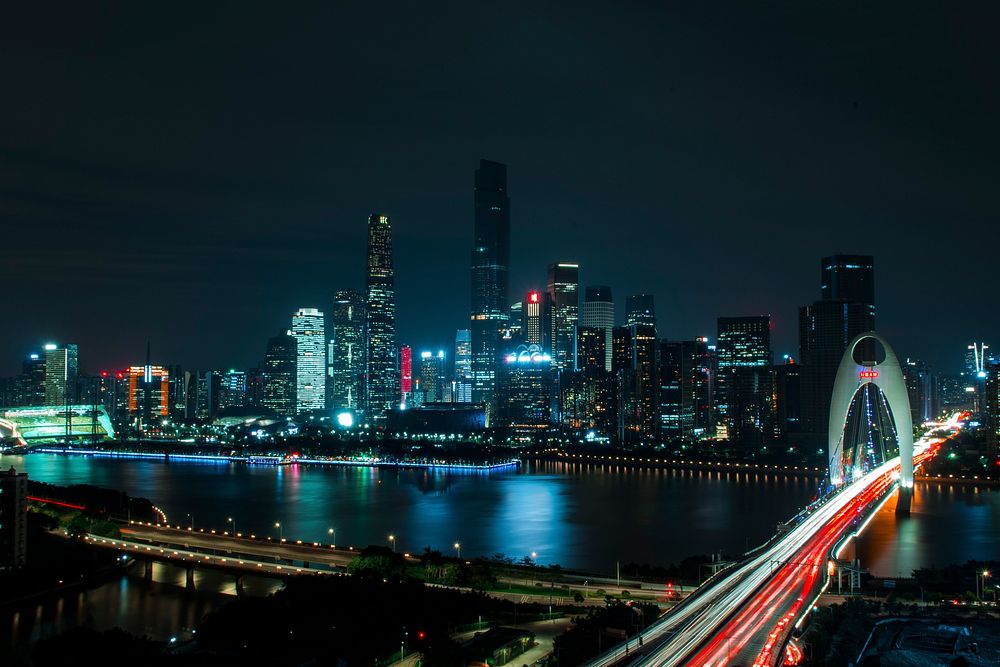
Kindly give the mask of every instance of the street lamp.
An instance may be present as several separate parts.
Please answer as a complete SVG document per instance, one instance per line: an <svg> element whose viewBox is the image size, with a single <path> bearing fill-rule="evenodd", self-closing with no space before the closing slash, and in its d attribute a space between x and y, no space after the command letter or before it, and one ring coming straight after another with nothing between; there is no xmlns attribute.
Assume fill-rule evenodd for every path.
<svg viewBox="0 0 1000 667"><path fill-rule="evenodd" d="M274 527L279 529L279 543L284 541L283 540L283 527L281 523L279 522L275 522Z"/></svg>
<svg viewBox="0 0 1000 667"><path fill-rule="evenodd" d="M332 536L332 542L331 546L336 547L336 529L332 527L328 529L328 534Z"/></svg>
<svg viewBox="0 0 1000 667"><path fill-rule="evenodd" d="M187 513L186 516L189 517L190 521L190 530L193 530L194 524L194 519L193 514Z"/></svg>
<svg viewBox="0 0 1000 667"><path fill-rule="evenodd" d="M977 574L977 593L980 600L983 601L985 597L986 589L986 579L991 576L989 570L984 570L981 574Z"/></svg>
<svg viewBox="0 0 1000 667"><path fill-rule="evenodd" d="M388 536L388 540L390 541L392 548L393 553L395 553L396 549L395 542L395 536L391 534Z"/></svg>
<svg viewBox="0 0 1000 667"><path fill-rule="evenodd" d="M234 524L233 525L233 531L232 533L234 537L237 535L237 527L236 520L232 517L228 517L226 522Z"/></svg>
<svg viewBox="0 0 1000 667"><path fill-rule="evenodd" d="M456 541L453 546L457 553L457 557L460 561L461 559L461 545L460 543Z"/></svg>

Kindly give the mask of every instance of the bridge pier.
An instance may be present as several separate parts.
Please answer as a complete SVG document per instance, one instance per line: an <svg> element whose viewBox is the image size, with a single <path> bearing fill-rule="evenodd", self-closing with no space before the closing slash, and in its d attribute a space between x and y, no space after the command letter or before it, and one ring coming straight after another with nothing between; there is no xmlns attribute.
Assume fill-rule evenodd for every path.
<svg viewBox="0 0 1000 667"><path fill-rule="evenodd" d="M909 516L913 493L913 487L900 485L899 490L899 494L897 499L896 510L896 515Z"/></svg>
<svg viewBox="0 0 1000 667"><path fill-rule="evenodd" d="M240 597L245 594L243 576L238 573L235 577L235 588L237 596Z"/></svg>
<svg viewBox="0 0 1000 667"><path fill-rule="evenodd" d="M186 579L185 588L189 590L195 590L194 571L194 567L186 567Z"/></svg>
<svg viewBox="0 0 1000 667"><path fill-rule="evenodd" d="M144 561L144 579L147 583L151 583L153 579L152 575L153 573L153 559L148 559Z"/></svg>

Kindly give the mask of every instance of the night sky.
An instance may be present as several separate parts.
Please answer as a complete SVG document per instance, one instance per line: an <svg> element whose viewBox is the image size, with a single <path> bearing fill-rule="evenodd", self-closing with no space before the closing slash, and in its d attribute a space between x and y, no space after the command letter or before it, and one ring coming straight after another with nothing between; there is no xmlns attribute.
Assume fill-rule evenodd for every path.
<svg viewBox="0 0 1000 667"><path fill-rule="evenodd" d="M394 228L399 343L445 347L468 321L473 171L482 157L508 163L512 218L513 295L543 286L548 261L579 261L582 284L611 284L620 312L628 292L654 292L661 335L675 339L714 334L717 315L772 314L775 354L797 353L797 307L819 298L819 257L839 251L876 255L877 323L901 356L924 358L941 371L957 371L966 343L983 338L1000 346L997 232L1000 215L1000 5L991 2L813 3L795 2L419 3L127 3L111 5L19 3L6 7L0 25L0 220L4 232L0 276L5 306L0 335L0 375L16 374L24 354L47 340L78 342L83 371L140 362L150 339L156 361L198 368L256 365L268 337L287 327L295 307L328 308L336 288L363 288L367 214L391 214Z"/></svg>

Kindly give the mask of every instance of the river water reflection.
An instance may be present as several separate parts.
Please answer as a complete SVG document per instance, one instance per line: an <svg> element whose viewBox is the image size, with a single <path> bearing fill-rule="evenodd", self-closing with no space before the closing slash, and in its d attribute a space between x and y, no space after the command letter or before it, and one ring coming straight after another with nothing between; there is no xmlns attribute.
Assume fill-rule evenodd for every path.
<svg viewBox="0 0 1000 667"><path fill-rule="evenodd" d="M686 556L721 551L735 554L770 537L776 525L814 497L819 482L814 478L758 473L704 472L556 463L528 464L516 472L478 473L415 469L380 469L356 467L257 466L223 463L169 462L36 454L0 457L0 465L28 472L30 478L62 485L87 483L147 497L164 509L172 522L224 530L233 516L241 532L278 536L277 521L285 538L328 542L333 527L338 545L388 544L388 535L394 534L399 551L421 551L426 545L450 554L458 541L465 557L503 553L516 559L535 552L539 561L612 576L617 561L659 564L678 562ZM1000 557L1000 490L920 483L910 518L896 518L892 501L879 512L853 550L873 572L887 576L907 575L917 567ZM37 637L81 622L98 628L127 624L132 617L153 620L133 630L164 638L183 631L220 600L230 584L205 580L209 591L193 598L176 589L148 587L130 578L61 601L62 609L21 611L19 635ZM147 605L166 610L163 614L137 613ZM163 582L171 580L165 567Z"/></svg>

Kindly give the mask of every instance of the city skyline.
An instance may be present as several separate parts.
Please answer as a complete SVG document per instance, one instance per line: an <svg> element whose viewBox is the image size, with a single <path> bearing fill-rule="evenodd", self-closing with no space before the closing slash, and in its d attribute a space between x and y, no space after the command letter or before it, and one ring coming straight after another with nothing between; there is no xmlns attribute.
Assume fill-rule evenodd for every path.
<svg viewBox="0 0 1000 667"><path fill-rule="evenodd" d="M875 254L880 264L879 327L906 353L945 371L953 364L943 351L990 336L997 327L1000 294L990 289L992 268L971 239L989 239L1000 211L993 189L997 137L978 131L1000 112L997 90L985 85L997 48L987 21L969 21L957 38L934 8L908 8L905 28L889 6L869 8L862 22L849 9L785 7L770 13L736 4L728 9L660 7L638 15L588 5L575 8L572 21L549 7L528 27L508 13L472 6L430 20L416 10L398 9L400 25L421 25L420 32L403 31L376 53L360 47L357 27L377 22L370 8L344 6L306 20L249 8L236 19L213 7L194 23L138 7L104 21L77 9L40 19L35 8L19 7L8 23L51 25L47 35L6 34L10 97L22 103L5 107L0 169L15 175L0 201L13 255L0 272L9 294L30 295L50 305L0 333L3 349L24 350L40 340L73 340L82 347L87 368L123 366L141 357L147 339L160 356L191 366L256 364L273 329L299 306L327 309L335 289L363 289L365 220L373 209L392 216L395 233L399 340L420 348L447 347L451 330L467 325L467 294L447 288L465 281L472 235L471 171L480 157L508 164L511 208L511 296L545 288L545 266L563 260L580 264L581 285L610 285L616 295L652 292L668 339L710 335L718 315L771 314L776 352L795 351L798 307L814 301L815 257L841 252ZM946 238L964 263L960 271L937 270L934 250ZM956 303L944 327L924 327L929 306ZM93 316L95 299L103 312L125 307L130 313L104 328ZM390 90L393 104L359 113L350 107ZM151 48L135 48L130 25L148 25ZM331 70L338 85L319 90L301 84ZM214 39L213 20L229 25L225 44ZM100 52L82 49L79 34L102 45ZM477 34L483 48L465 49L467 34ZM17 361L3 360L1 374L15 373ZM451 57L455 48L469 53L469 63ZM47 96L36 93L39 80L50 81ZM605 95L592 83L616 82ZM856 43L831 38L856 33Z"/></svg>

